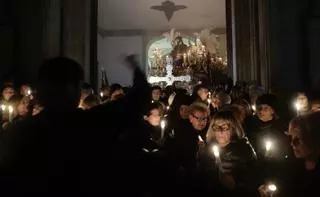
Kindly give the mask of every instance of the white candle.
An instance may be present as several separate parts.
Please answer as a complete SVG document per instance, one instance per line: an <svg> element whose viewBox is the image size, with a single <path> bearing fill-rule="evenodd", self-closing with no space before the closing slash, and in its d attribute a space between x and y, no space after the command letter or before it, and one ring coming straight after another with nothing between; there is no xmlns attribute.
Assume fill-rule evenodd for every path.
<svg viewBox="0 0 320 197"><path fill-rule="evenodd" d="M27 96L31 96L32 92L31 89L28 89L27 92Z"/></svg>
<svg viewBox="0 0 320 197"><path fill-rule="evenodd" d="M200 135L198 135L198 138L199 142L204 143L204 141Z"/></svg>
<svg viewBox="0 0 320 197"><path fill-rule="evenodd" d="M273 142L269 140L266 140L265 143L265 150L266 148L265 156L268 157L270 156L270 153L273 147Z"/></svg>
<svg viewBox="0 0 320 197"><path fill-rule="evenodd" d="M212 148L213 153L216 159L216 165L220 165L220 156L219 147L216 145L215 144Z"/></svg>
<svg viewBox="0 0 320 197"><path fill-rule="evenodd" d="M13 107L12 106L8 106L9 118L9 122L11 122L13 118Z"/></svg>
<svg viewBox="0 0 320 197"><path fill-rule="evenodd" d="M294 104L295 108L297 112L297 116L299 116L301 108L303 107L301 105L297 100Z"/></svg>
<svg viewBox="0 0 320 197"><path fill-rule="evenodd" d="M162 140L164 136L164 132L166 127L166 121L165 120L161 120L160 124L161 128L161 138Z"/></svg>
<svg viewBox="0 0 320 197"><path fill-rule="evenodd" d="M253 110L253 114L257 113L256 112L256 105L255 104L251 106L252 110Z"/></svg>
<svg viewBox="0 0 320 197"><path fill-rule="evenodd" d="M278 191L277 190L277 186L274 184L269 184L267 187L268 192L269 192L271 197L273 196L274 192Z"/></svg>
<svg viewBox="0 0 320 197"><path fill-rule="evenodd" d="M2 104L1 107L2 112L4 112L6 109L6 105Z"/></svg>

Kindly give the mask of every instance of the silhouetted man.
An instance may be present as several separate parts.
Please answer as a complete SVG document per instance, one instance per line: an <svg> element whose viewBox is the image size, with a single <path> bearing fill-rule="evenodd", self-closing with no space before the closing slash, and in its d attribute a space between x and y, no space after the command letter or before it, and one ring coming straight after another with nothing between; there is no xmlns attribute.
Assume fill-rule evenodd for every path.
<svg viewBox="0 0 320 197"><path fill-rule="evenodd" d="M121 171L120 158L127 155L118 155L122 152L118 151L120 131L123 131L122 125L131 125L133 129L136 117L142 117L143 107L150 99L149 87L133 56L128 56L126 61L134 72L134 84L131 92L126 96L116 101L92 109L87 111L83 111L77 108L80 99L83 76L83 71L78 63L68 58L60 57L47 60L40 68L38 78L38 99L44 109L41 113L14 126L0 139L0 168L3 192L10 192L10 195L23 195L27 194L38 195L54 195L64 193L72 194L79 193L106 192L112 194L116 193L118 187L122 187L124 175Z"/></svg>

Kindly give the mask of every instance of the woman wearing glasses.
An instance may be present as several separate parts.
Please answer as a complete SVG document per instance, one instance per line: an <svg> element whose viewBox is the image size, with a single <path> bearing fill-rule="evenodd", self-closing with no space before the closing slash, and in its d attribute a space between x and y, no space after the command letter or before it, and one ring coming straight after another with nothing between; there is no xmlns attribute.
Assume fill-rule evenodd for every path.
<svg viewBox="0 0 320 197"><path fill-rule="evenodd" d="M256 156L254 151L244 134L242 127L238 120L234 117L232 111L221 111L216 113L211 122L207 135L207 143L203 150L199 150L199 167L201 175L204 179L205 190L210 194L228 196L257 196L258 194L257 190L258 186L257 180L255 179L256 175Z"/></svg>
<svg viewBox="0 0 320 197"><path fill-rule="evenodd" d="M315 112L307 115L294 118L290 123L289 127L289 131L287 134L291 140L291 146L293 150L295 156L298 160L296 165L290 165L294 167L289 175L293 176L290 182L286 183L288 192L286 196L320 196L319 188L320 184L320 134L319 130L320 126L320 112Z"/></svg>

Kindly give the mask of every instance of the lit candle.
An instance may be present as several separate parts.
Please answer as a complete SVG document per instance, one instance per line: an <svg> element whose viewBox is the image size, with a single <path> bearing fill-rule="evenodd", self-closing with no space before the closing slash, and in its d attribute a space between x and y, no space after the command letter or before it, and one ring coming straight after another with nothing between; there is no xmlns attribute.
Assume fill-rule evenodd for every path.
<svg viewBox="0 0 320 197"><path fill-rule="evenodd" d="M297 101L296 101L294 105L296 109L297 113L297 117L298 116L300 115L300 111L302 107L300 103Z"/></svg>
<svg viewBox="0 0 320 197"><path fill-rule="evenodd" d="M161 128L161 138L162 140L164 136L164 132L166 127L166 121L165 120L161 120L160 124Z"/></svg>
<svg viewBox="0 0 320 197"><path fill-rule="evenodd" d="M215 144L212 148L213 153L216 159L216 164L219 165L220 165L220 156L219 147L216 145Z"/></svg>
<svg viewBox="0 0 320 197"><path fill-rule="evenodd" d="M31 96L32 92L31 89L28 89L27 92L27 96Z"/></svg>
<svg viewBox="0 0 320 197"><path fill-rule="evenodd" d="M9 118L9 122L11 122L13 118L13 107L12 106L8 106Z"/></svg>
<svg viewBox="0 0 320 197"><path fill-rule="evenodd" d="M211 96L211 92L209 92L208 94L208 98L207 101L209 107L212 102Z"/></svg>
<svg viewBox="0 0 320 197"><path fill-rule="evenodd" d="M267 187L268 192L269 192L271 197L273 196L274 192L278 191L277 190L277 186L274 184L269 184Z"/></svg>
<svg viewBox="0 0 320 197"><path fill-rule="evenodd" d="M200 143L204 143L204 141L200 135L198 135L198 139Z"/></svg>
<svg viewBox="0 0 320 197"><path fill-rule="evenodd" d="M253 114L257 113L256 112L256 105L255 104L251 106L252 110L253 110Z"/></svg>
<svg viewBox="0 0 320 197"><path fill-rule="evenodd" d="M104 96L103 92L100 92L100 97L103 98Z"/></svg>
<svg viewBox="0 0 320 197"><path fill-rule="evenodd" d="M1 106L1 110L4 112L6 109L6 105L2 104Z"/></svg>
<svg viewBox="0 0 320 197"><path fill-rule="evenodd" d="M265 156L268 157L270 156L271 148L272 150L273 145L272 141L268 140L266 140L265 143L265 150L266 148Z"/></svg>

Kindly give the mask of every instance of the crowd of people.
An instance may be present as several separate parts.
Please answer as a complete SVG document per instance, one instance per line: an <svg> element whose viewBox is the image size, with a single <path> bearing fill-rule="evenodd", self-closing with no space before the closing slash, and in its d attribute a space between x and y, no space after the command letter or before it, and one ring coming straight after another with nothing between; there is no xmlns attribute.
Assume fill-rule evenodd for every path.
<svg viewBox="0 0 320 197"><path fill-rule="evenodd" d="M205 84L199 83L191 94L185 90L169 86L165 88L148 84L133 55L128 57L125 62L134 75L133 87L126 87L116 84L96 90L89 84L83 84L83 71L80 65L71 59L60 57L46 60L39 70L38 83L34 88L24 83L17 92L13 83L7 82L3 87L1 104L0 167L2 190L4 194L17 195L69 194L106 195L120 196L127 195L152 196L252 196L320 196L317 186L320 182L320 133L316 130L320 128L320 102L316 99L311 100L303 93L297 93L294 105L295 114L289 123L280 116L280 105L276 95L266 93L263 88L256 83L237 82L233 87L223 84L216 87L209 87Z"/></svg>

